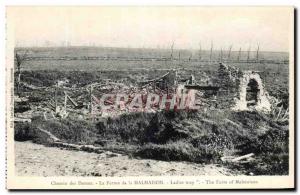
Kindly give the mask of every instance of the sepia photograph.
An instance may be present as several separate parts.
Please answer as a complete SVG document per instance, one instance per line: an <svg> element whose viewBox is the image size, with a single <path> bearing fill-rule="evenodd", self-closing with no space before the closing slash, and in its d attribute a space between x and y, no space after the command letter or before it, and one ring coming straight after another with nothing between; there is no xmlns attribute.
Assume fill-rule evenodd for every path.
<svg viewBox="0 0 300 195"><path fill-rule="evenodd" d="M7 6L6 11L6 115L7 149L7 189L14 189L271 189L294 189L294 140L294 7L250 7L144 6L76 6Z"/></svg>

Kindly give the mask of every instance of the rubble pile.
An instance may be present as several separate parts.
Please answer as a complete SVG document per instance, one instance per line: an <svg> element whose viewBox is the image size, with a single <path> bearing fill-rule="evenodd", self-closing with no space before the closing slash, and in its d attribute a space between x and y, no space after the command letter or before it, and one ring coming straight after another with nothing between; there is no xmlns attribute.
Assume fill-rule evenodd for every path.
<svg viewBox="0 0 300 195"><path fill-rule="evenodd" d="M183 78L181 73L179 76L177 70L170 70L165 74L157 78L149 80L136 82L136 84L128 83L126 79L120 80L117 82L108 79L98 83L92 83L85 86L77 87L68 85L68 79L58 81L56 85L45 89L36 89L42 94L48 94L48 97L37 96L31 99L41 100L32 103L28 112L22 111L15 113L15 117L21 120L26 119L30 119L33 113L42 113L45 119L57 118L61 114L68 117L85 119L92 118L110 117L119 116L120 114L136 112L156 112L162 109L158 103L151 106L151 108L145 108L147 98L149 94L157 94L161 103L162 98L167 95L168 101L175 95L177 104L174 109L178 108L177 106L182 94L186 93L188 96L188 100L191 104L199 106L201 109L214 108L218 109L249 110L254 109L260 111L270 111L271 107L269 95L264 88L262 80L257 72L251 71L241 71L240 69L220 63L218 71L215 77L209 77L204 74L203 78L195 79L194 75L189 75ZM110 106L110 108L104 110L99 103L101 97L106 94L114 94L115 96L105 99L104 106ZM133 107L129 106L137 95L141 96L143 106L139 106ZM117 93L126 95L129 99L122 101L120 105L115 105ZM28 102L15 95L15 100L16 108L19 108ZM169 105L165 105L164 109L168 109Z"/></svg>

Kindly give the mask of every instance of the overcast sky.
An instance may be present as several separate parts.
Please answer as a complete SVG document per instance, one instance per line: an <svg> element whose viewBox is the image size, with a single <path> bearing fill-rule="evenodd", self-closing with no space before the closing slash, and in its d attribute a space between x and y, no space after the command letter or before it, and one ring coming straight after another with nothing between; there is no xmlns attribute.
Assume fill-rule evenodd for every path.
<svg viewBox="0 0 300 195"><path fill-rule="evenodd" d="M226 49L233 44L233 50L237 50L241 47L246 51L250 45L254 51L259 43L261 50L270 51L288 51L293 27L292 19L293 9L286 7L218 7L119 7L10 7L7 14L8 18L8 25L14 26L15 36L15 44L18 46L65 46L69 44L73 46L84 46L88 45L114 47L123 47L170 48L174 40L174 49L198 49L201 41L201 49L209 49L212 41L215 49Z"/></svg>

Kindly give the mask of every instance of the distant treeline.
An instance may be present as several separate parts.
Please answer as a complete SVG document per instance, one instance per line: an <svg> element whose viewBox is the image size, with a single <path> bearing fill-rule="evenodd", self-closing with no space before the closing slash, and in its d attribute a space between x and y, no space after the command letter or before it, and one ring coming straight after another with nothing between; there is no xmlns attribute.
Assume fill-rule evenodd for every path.
<svg viewBox="0 0 300 195"><path fill-rule="evenodd" d="M218 62L218 61L239 63L263 63L284 64L288 64L290 60L281 60L281 61L261 59L258 60L254 59L244 60L224 59L220 60L214 59L211 60L207 59L197 59L191 58L185 59L173 58L173 59L165 57L158 58L148 57L134 57L130 58L126 57L107 57L89 56L69 57L67 56L58 58L52 57L43 57L37 56L39 57L28 57L24 59L29 61L34 60L68 60L66 61L73 60L108 60L129 61L171 61L169 60L188 62L186 61L197 62Z"/></svg>
<svg viewBox="0 0 300 195"><path fill-rule="evenodd" d="M289 55L287 52L273 52L259 51L258 56L256 51L249 51L243 50L239 51L215 50L211 51L207 50L197 50L175 49L172 52L171 49L160 49L138 48L114 48L92 47L39 47L34 48L16 48L15 51L19 53L23 53L27 52L26 60L113 60L136 61L165 61L169 60L184 61L210 61L245 62L254 63L252 62L275 63L288 63Z"/></svg>

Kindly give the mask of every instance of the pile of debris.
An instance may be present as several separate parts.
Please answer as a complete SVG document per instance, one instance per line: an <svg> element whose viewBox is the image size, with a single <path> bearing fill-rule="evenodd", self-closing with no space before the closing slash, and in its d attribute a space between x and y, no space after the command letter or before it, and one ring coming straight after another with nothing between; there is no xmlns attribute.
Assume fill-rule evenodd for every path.
<svg viewBox="0 0 300 195"><path fill-rule="evenodd" d="M79 88L70 89L66 86L67 80L57 82L55 88L53 101L47 102L49 109L41 109L45 112L52 109L52 114L44 113L45 119L54 118L58 117L63 118L69 116L70 111L85 118L94 117L94 118L110 116L117 116L124 113L139 112L155 112L160 110L159 104L153 105L151 109L142 107L136 107L130 108L129 105L137 94L141 95L143 103L147 100L147 94L154 94L159 95L160 101L163 96L167 94L167 98L170 99L176 95L176 100L180 98L183 93L189 94L189 100L192 104L200 106L204 108L210 108L240 110L249 110L254 109L260 111L265 111L269 112L271 109L270 97L265 89L261 78L258 72L250 71L241 71L240 69L220 63L219 69L215 78L210 80L205 77L205 83L196 81L194 74L182 79L178 74L177 70L174 69L159 77L149 80L137 82L137 85L127 85L123 83L118 83L110 81L103 83L95 83ZM105 94L124 94L128 96L128 100L124 101L118 108L114 107L116 97L106 99L104 103L107 106L111 106L111 108L104 111L99 104L99 99ZM18 104L25 102L16 96L15 101ZM88 92L83 94L84 90Z"/></svg>

